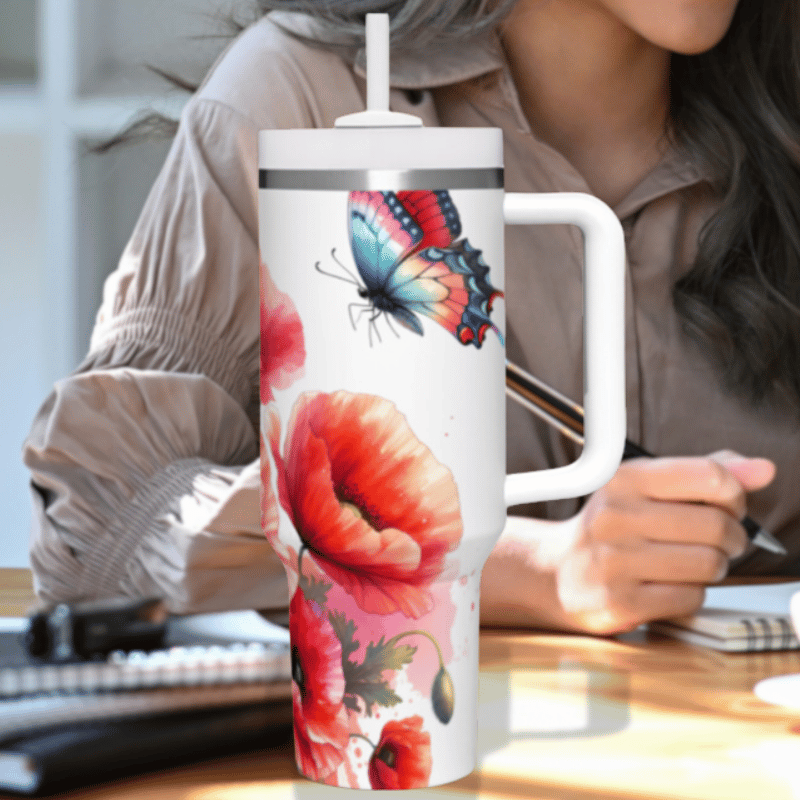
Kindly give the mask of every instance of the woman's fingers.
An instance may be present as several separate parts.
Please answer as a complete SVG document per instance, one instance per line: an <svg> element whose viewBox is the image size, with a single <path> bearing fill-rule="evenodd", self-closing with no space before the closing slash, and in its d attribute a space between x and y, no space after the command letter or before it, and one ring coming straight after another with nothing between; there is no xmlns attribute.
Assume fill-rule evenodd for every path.
<svg viewBox="0 0 800 800"><path fill-rule="evenodd" d="M642 548L627 550L618 550L606 558L608 562L603 571L605 576L616 575L618 580L630 579L635 574L637 582L674 584L707 584L719 582L727 572L729 560L727 555L718 548L700 545L656 543L647 543Z"/></svg>
<svg viewBox="0 0 800 800"><path fill-rule="evenodd" d="M725 450L712 453L709 457L724 466L739 482L746 492L754 491L765 487L774 479L776 471L775 463L765 458L748 458L733 451Z"/></svg>
<svg viewBox="0 0 800 800"><path fill-rule="evenodd" d="M747 546L747 536L739 521L746 515L746 493L766 486L774 476L775 466L767 459L747 458L727 450L704 457L633 459L622 464L609 484L593 494L577 517L574 534L562 552L557 573L558 594L564 611L572 622L594 633L611 633L630 629L649 620L692 613L702 602L705 585L719 581L726 574L730 558L740 555Z"/></svg>
<svg viewBox="0 0 800 800"><path fill-rule="evenodd" d="M745 458L732 453L723 453L705 457L687 457L644 459L633 459L622 464L606 489L623 497L645 497L656 501L705 503L726 510L738 520L746 515L746 492L765 486L774 478L774 465L769 460Z"/></svg>
<svg viewBox="0 0 800 800"><path fill-rule="evenodd" d="M608 582L594 580L592 575L581 571L579 561L574 561L560 575L557 583L559 601L570 625L591 633L606 635L632 630L641 624L657 619L687 615L694 612L702 605L705 593L705 583L687 583L620 580Z"/></svg>
<svg viewBox="0 0 800 800"><path fill-rule="evenodd" d="M714 548L730 559L741 555L747 547L747 539L743 528L731 514L714 506L692 503L654 501L646 498L623 498L606 496L591 504L586 511L585 526L589 526L595 541L613 544L624 549L638 548L647 543L656 542L683 543Z"/></svg>
<svg viewBox="0 0 800 800"><path fill-rule="evenodd" d="M695 584L643 583L636 588L636 604L639 615L637 625L653 620L674 617L686 616L694 613L702 606L705 595L705 590L703 586Z"/></svg>

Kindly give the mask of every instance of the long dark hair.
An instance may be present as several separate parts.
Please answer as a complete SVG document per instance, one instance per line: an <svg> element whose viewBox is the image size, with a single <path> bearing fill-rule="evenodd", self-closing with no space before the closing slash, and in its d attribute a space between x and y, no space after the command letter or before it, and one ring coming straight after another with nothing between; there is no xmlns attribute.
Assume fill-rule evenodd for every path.
<svg viewBox="0 0 800 800"><path fill-rule="evenodd" d="M714 189L722 205L701 231L698 255L690 271L676 282L672 296L686 331L721 368L726 384L755 403L771 399L788 400L795 409L800 405L800 4L795 0L741 0L725 38L709 52L693 56L672 56L671 115L675 141L713 177Z"/></svg>
<svg viewBox="0 0 800 800"><path fill-rule="evenodd" d="M691 268L674 286L673 300L686 332L719 368L727 387L755 404L776 400L800 409L800 2L796 0L740 0L728 32L718 45L702 55L673 55L671 70L671 137L711 177L720 206L701 232L697 257ZM260 16L276 9L311 13L321 24L321 45L342 51L363 45L363 17L368 12L390 13L393 47L412 49L435 40L464 40L496 26L515 4L513 0L260 0L256 3ZM159 117L148 115L120 135L123 140L165 129Z"/></svg>

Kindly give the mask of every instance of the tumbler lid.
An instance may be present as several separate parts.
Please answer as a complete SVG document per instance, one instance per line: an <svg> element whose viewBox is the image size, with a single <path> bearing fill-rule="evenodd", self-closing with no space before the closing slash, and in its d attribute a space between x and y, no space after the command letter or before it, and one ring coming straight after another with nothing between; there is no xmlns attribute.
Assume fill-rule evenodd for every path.
<svg viewBox="0 0 800 800"><path fill-rule="evenodd" d="M397 128L354 127L335 129L264 130L259 132L259 170L404 170L417 169L437 170L503 169L502 132L500 128L445 128L439 127Z"/></svg>

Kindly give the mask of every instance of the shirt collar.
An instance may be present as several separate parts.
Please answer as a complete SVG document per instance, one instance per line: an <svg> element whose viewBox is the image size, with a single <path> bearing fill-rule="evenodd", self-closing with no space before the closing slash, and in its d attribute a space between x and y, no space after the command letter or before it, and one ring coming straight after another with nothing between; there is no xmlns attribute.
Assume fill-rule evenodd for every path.
<svg viewBox="0 0 800 800"><path fill-rule="evenodd" d="M639 182L613 209L621 220L635 214L655 199L699 183L710 180L710 176L702 169L692 162L675 147L670 147L656 167Z"/></svg>
<svg viewBox="0 0 800 800"><path fill-rule="evenodd" d="M499 70L504 73L499 85L505 103L514 117L520 129L528 135L538 148L549 148L546 144L535 137L525 116L498 37L493 35L466 47L461 43L439 46L422 59L417 55L400 54L393 56L390 68L390 85L399 89L430 89L472 79ZM656 167L639 182L613 209L621 220L633 215L655 199L706 180L708 176L677 149L671 146ZM363 49L356 54L354 71L365 79L365 53Z"/></svg>
<svg viewBox="0 0 800 800"><path fill-rule="evenodd" d="M501 70L504 79L499 83L504 103L512 114L521 130L532 138L539 147L546 148L550 147L534 138L520 104L498 36L493 33L469 42L455 42L439 44L423 55L399 52L392 53L390 68L390 86L400 89L432 89L472 79ZM614 209L620 220L630 216L658 197L708 179L698 167L674 148L670 148L656 168L643 179ZM283 27L315 39L318 24L313 18L298 12L274 11L270 16ZM365 79L365 51L362 47L354 55L353 72Z"/></svg>
<svg viewBox="0 0 800 800"><path fill-rule="evenodd" d="M439 45L425 54L424 58L417 54L399 52L392 55L390 67L390 86L400 89L431 89L472 79L504 68L505 64L503 56L495 40L488 37L483 39L471 41L467 44L460 42ZM354 70L360 77L365 78L365 52L362 48L355 55Z"/></svg>

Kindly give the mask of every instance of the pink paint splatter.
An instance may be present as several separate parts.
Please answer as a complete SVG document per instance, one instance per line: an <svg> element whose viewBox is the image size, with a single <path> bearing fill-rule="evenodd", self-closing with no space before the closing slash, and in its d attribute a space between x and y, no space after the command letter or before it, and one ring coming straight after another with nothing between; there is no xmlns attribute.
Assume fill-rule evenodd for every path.
<svg viewBox="0 0 800 800"><path fill-rule="evenodd" d="M445 663L449 663L454 654L450 636L456 609L450 594L452 584L445 581L433 583L430 588L434 601L434 611L416 620L409 619L400 612L389 615L368 615L359 609L352 598L339 586L334 586L328 593L328 606L342 612L358 626L356 638L360 644L359 648L353 655L353 660L357 662L363 659L367 644L377 642L382 636L387 639L400 632L418 628L425 630L435 637L442 651ZM424 695L428 695L434 678L439 667L437 654L432 643L422 636L411 636L400 639L401 643L416 646L417 651L411 663L402 668L410 683ZM385 674L386 678L391 680L390 674Z"/></svg>

